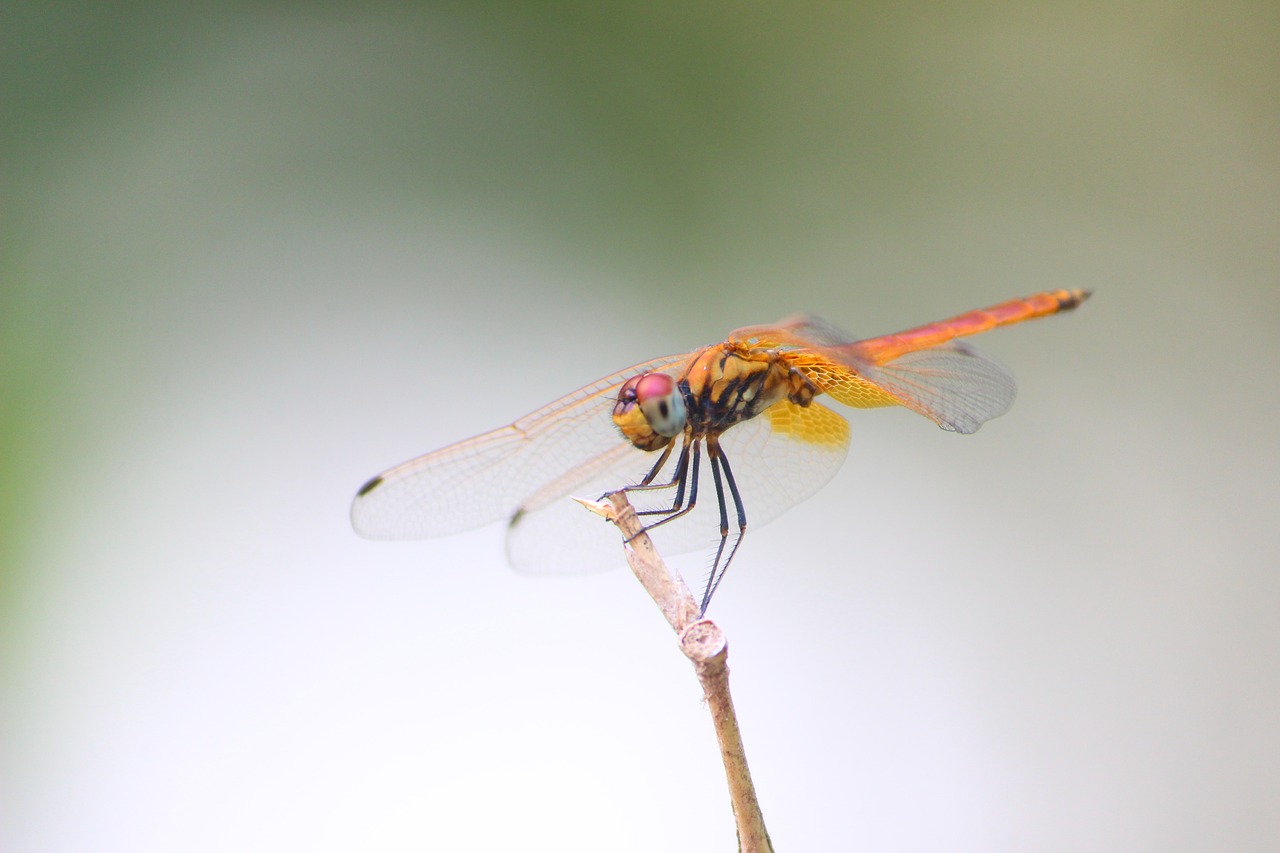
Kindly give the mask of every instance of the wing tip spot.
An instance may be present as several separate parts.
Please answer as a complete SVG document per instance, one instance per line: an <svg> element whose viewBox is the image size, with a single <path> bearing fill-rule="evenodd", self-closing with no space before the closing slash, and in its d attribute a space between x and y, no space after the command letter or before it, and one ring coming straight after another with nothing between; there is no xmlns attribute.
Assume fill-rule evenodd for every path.
<svg viewBox="0 0 1280 853"><path fill-rule="evenodd" d="M381 474L375 476L365 483L358 491L356 496L357 498L365 496L383 482L383 478Z"/></svg>

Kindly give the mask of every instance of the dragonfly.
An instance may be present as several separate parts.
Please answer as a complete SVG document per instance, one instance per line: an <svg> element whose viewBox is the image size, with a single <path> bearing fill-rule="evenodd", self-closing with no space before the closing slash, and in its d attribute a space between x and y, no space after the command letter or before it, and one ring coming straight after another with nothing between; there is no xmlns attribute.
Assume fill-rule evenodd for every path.
<svg viewBox="0 0 1280 853"><path fill-rule="evenodd" d="M516 570L539 574L563 574L607 568L621 563L616 533L567 497L625 491L664 554L703 549L713 556L700 604L704 613L743 540L750 518L753 530L809 497L827 483L844 462L850 438L849 421L818 399L824 396L849 408L907 407L952 433L969 434L1010 408L1017 390L1010 371L960 338L1074 309L1092 294L1087 290L1057 290L1014 299L893 334L860 340L813 316L799 316L771 324L737 329L723 342L643 362L576 390L508 425L420 456L374 476L358 490L350 512L354 529L366 538L398 540L436 537L505 520L507 558ZM713 498L706 498L704 460L713 484Z"/></svg>

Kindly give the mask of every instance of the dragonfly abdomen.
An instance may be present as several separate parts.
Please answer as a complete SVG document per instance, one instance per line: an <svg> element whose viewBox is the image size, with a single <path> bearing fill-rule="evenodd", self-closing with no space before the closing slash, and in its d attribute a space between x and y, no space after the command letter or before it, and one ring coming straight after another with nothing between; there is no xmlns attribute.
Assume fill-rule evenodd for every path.
<svg viewBox="0 0 1280 853"><path fill-rule="evenodd" d="M939 346L956 338L979 334L993 329L1072 310L1088 299L1092 292L1088 290L1058 290L1015 299L901 332L850 344L849 348L856 354L876 364L885 364L907 353Z"/></svg>

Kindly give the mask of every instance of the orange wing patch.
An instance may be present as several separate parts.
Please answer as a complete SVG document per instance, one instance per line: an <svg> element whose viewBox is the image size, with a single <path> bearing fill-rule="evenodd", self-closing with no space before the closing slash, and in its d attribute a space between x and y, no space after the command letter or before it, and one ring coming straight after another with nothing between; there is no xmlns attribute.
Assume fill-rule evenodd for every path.
<svg viewBox="0 0 1280 853"><path fill-rule="evenodd" d="M868 408L901 405L897 397L854 372L847 366L829 360L814 352L787 353L788 361L818 386L820 390L841 404L856 408Z"/></svg>
<svg viewBox="0 0 1280 853"><path fill-rule="evenodd" d="M848 422L837 413L816 402L804 407L783 399L765 411L774 432L783 434L808 444L832 447L843 447L848 444L850 433Z"/></svg>

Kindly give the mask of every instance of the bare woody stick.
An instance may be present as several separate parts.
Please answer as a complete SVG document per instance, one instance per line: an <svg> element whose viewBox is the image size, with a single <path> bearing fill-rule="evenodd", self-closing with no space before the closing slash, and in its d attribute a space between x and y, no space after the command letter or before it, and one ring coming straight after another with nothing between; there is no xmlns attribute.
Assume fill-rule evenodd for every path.
<svg viewBox="0 0 1280 853"><path fill-rule="evenodd" d="M608 504L576 499L587 508L613 521L623 534L627 559L635 575L653 599L679 638L682 652L692 661L711 713L725 768L741 853L772 853L773 848L766 830L750 774L728 684L727 642L721 630L710 620L699 618L699 607L682 578L668 568L657 552L624 492L614 492L607 496Z"/></svg>

